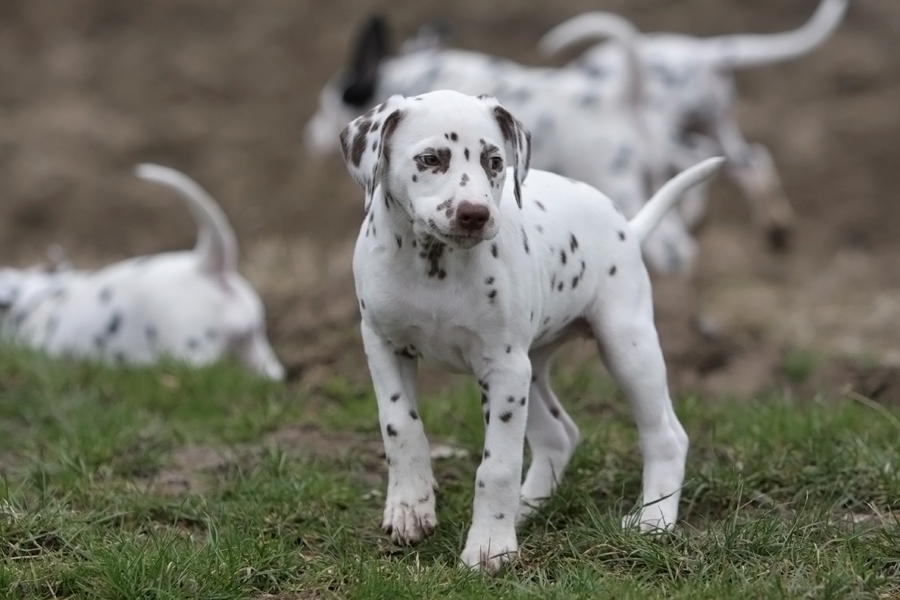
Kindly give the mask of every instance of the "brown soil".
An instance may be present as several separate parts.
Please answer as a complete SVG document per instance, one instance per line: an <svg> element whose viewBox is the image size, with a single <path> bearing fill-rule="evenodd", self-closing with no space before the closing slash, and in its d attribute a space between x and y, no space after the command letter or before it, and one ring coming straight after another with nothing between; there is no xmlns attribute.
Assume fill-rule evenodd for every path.
<svg viewBox="0 0 900 600"><path fill-rule="evenodd" d="M460 1L435 12L433 3L338 0L334 2L161 0L128 3L120 0L7 0L0 9L0 264L21 266L44 260L46 246L60 242L79 266L94 266L133 255L191 246L195 230L186 211L170 194L135 180L130 171L135 162L154 161L180 168L205 185L229 213L242 243L242 270L261 292L268 307L271 338L296 379L312 385L334 373L366 379L356 327L358 316L349 272L352 243L362 215L361 194L338 159L309 161L299 139L322 85L345 60L353 32L371 10L384 9L394 26L395 42L429 20L442 16L453 26L455 44L539 64L533 44L551 25L584 10L599 8L620 11L646 30L671 30L704 35L740 31L779 31L797 26L811 14L817 0L640 0L572 0L566 3ZM852 383L861 393L900 400L900 269L900 204L895 197L900 181L900 4L883 0L854 0L843 26L824 47L797 61L739 74L739 114L747 137L771 147L798 215L798 230L788 254L771 254L749 223L747 206L729 183L716 184L712 209L701 233L701 266L693 282L657 281L658 320L674 386L715 395L784 388L835 392ZM785 354L798 348L817 356L814 372L798 384L784 376Z"/></svg>

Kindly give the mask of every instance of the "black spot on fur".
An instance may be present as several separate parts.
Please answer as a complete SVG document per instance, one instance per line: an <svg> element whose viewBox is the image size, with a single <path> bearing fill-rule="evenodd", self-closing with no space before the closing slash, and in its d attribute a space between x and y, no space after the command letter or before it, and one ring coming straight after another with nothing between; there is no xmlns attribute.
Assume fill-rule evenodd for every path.
<svg viewBox="0 0 900 600"><path fill-rule="evenodd" d="M363 299L360 299L360 305L362 310L365 310L366 306L365 307L365 303Z"/></svg>
<svg viewBox="0 0 900 600"><path fill-rule="evenodd" d="M510 403L514 403L515 401L515 397L511 395L507 397L507 402Z"/></svg>
<svg viewBox="0 0 900 600"><path fill-rule="evenodd" d="M396 437L398 434L397 430L390 424L389 423L386 427L386 433L391 437Z"/></svg>
<svg viewBox="0 0 900 600"><path fill-rule="evenodd" d="M489 400L489 398L487 394L483 392L481 398L481 404L484 405L488 404Z"/></svg>
<svg viewBox="0 0 900 600"><path fill-rule="evenodd" d="M558 419L560 418L560 412L558 408L553 406L550 410L551 415L555 418Z"/></svg>
<svg viewBox="0 0 900 600"><path fill-rule="evenodd" d="M499 513L494 517L498 520L502 520L505 518L505 514L503 513Z"/></svg>
<svg viewBox="0 0 900 600"><path fill-rule="evenodd" d="M123 318L122 314L119 312L114 312L110 320L107 325L106 332L107 336L112 336L118 332L121 326Z"/></svg>
<svg viewBox="0 0 900 600"><path fill-rule="evenodd" d="M412 180L413 182L417 182L417 175L415 174L412 175Z"/></svg>
<svg viewBox="0 0 900 600"><path fill-rule="evenodd" d="M464 149L464 156L467 161L469 160L470 156L470 152L468 148Z"/></svg>
<svg viewBox="0 0 900 600"><path fill-rule="evenodd" d="M484 489L485 485L484 481L480 480L478 480L477 483L478 488Z"/></svg>
<svg viewBox="0 0 900 600"><path fill-rule="evenodd" d="M391 401L394 402L398 401L401 395L400 393L394 393L390 398Z"/></svg>
<svg viewBox="0 0 900 600"><path fill-rule="evenodd" d="M498 258L498 248L496 243L491 244L491 253L494 258Z"/></svg>
<svg viewBox="0 0 900 600"><path fill-rule="evenodd" d="M527 397L522 396L524 397L520 398L519 404L522 406L525 406L527 399Z"/></svg>
<svg viewBox="0 0 900 600"><path fill-rule="evenodd" d="M505 351L507 354L511 353L511 345L506 345L505 350Z"/></svg>
<svg viewBox="0 0 900 600"><path fill-rule="evenodd" d="M402 248L402 240L401 236L397 234L395 237L398 247L398 248Z"/></svg>
<svg viewBox="0 0 900 600"><path fill-rule="evenodd" d="M415 410L410 410L410 416L413 420L417 420L420 418Z"/></svg>
<svg viewBox="0 0 900 600"><path fill-rule="evenodd" d="M523 246L526 253L526 254L530 254L530 250L529 246L527 233L525 232L524 227L521 227L521 231L523 242Z"/></svg>
<svg viewBox="0 0 900 600"><path fill-rule="evenodd" d="M493 304L497 295L497 291L496 289L492 289L488 294L488 297L490 300Z"/></svg>
<svg viewBox="0 0 900 600"><path fill-rule="evenodd" d="M560 259L562 264L565 265L567 262L567 255L565 251L566 250L561 249L560 252Z"/></svg>
<svg viewBox="0 0 900 600"><path fill-rule="evenodd" d="M626 236L624 232L622 231L618 231L618 235L620 240L624 241L626 238Z"/></svg>
<svg viewBox="0 0 900 600"><path fill-rule="evenodd" d="M489 458L491 454L489 450L485 449L483 455L483 459L485 459L485 460Z"/></svg>
<svg viewBox="0 0 900 600"><path fill-rule="evenodd" d="M615 275L617 271L617 268L614 264L609 270L609 274L610 276L614 276Z"/></svg>
<svg viewBox="0 0 900 600"><path fill-rule="evenodd" d="M546 208L545 207L540 201L536 200L535 199L535 204L537 205L539 209L545 212L546 212Z"/></svg>
<svg viewBox="0 0 900 600"><path fill-rule="evenodd" d="M490 285L494 282L495 278L492 276L485 278L485 284Z"/></svg>
<svg viewBox="0 0 900 600"><path fill-rule="evenodd" d="M574 234L571 234L570 243L570 250L573 254L578 247L579 247L577 239Z"/></svg>
<svg viewBox="0 0 900 600"><path fill-rule="evenodd" d="M451 132L450 136L450 140L456 142L454 141L458 141L458 137L457 133L453 132Z"/></svg>
<svg viewBox="0 0 900 600"><path fill-rule="evenodd" d="M499 417L502 422L507 423L512 419L513 413L510 411L505 411Z"/></svg>

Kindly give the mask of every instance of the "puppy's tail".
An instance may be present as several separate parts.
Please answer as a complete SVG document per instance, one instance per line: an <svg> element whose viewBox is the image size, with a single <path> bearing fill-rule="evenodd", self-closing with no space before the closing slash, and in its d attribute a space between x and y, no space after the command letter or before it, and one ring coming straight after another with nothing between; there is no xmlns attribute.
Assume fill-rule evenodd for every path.
<svg viewBox="0 0 900 600"><path fill-rule="evenodd" d="M742 34L721 36L704 40L709 60L719 68L730 70L738 68L754 67L791 59L809 52L826 40L840 24L849 4L849 0L822 0L810 19L798 29L776 34Z"/></svg>
<svg viewBox="0 0 900 600"><path fill-rule="evenodd" d="M607 39L618 45L623 53L626 73L624 93L624 100L629 106L636 107L642 99L644 75L644 64L639 54L638 46L640 33L630 21L614 13L594 11L579 15L561 23L546 33L538 42L538 50L547 56L556 54L564 49L580 43L601 39Z"/></svg>
<svg viewBox="0 0 900 600"><path fill-rule="evenodd" d="M642 244L652 232L663 217L680 199L687 190L711 177L725 160L721 157L713 157L705 160L683 171L664 184L629 222L630 227Z"/></svg>
<svg viewBox="0 0 900 600"><path fill-rule="evenodd" d="M135 167L135 174L140 178L167 186L180 194L185 201L198 226L198 240L194 250L202 271L211 275L219 275L236 270L237 259L237 245L235 233L225 215L213 198L194 181L179 171L163 166L145 163Z"/></svg>

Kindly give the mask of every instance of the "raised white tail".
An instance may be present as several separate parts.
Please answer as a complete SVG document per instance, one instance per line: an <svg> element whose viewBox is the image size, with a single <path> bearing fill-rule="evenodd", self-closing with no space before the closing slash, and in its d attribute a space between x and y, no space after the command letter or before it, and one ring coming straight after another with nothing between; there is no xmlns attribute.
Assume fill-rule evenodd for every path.
<svg viewBox="0 0 900 600"><path fill-rule="evenodd" d="M135 169L136 176L168 187L179 193L185 201L198 226L198 240L194 250L202 270L211 275L218 275L235 271L237 261L237 244L235 234L227 218L213 198L197 183L179 171L163 166L145 163L138 165Z"/></svg>
<svg viewBox="0 0 900 600"><path fill-rule="evenodd" d="M630 227L641 243L652 233L663 217L681 198L684 193L692 187L711 177L719 168L725 159L721 157L713 157L705 160L683 171L664 184L629 222Z"/></svg>
<svg viewBox="0 0 900 600"><path fill-rule="evenodd" d="M840 24L848 6L850 0L822 0L812 16L801 28L787 32L772 34L740 34L720 36L705 40L711 62L723 69L733 69L759 66L791 59L809 52L826 40Z"/></svg>
<svg viewBox="0 0 900 600"><path fill-rule="evenodd" d="M553 55L565 48L581 42L593 40L599 38L608 39L621 48L625 60L626 78L624 100L631 106L637 107L643 94L644 66L638 47L640 32L630 21L614 13L598 12L589 12L575 17L558 25L545 34L538 42L538 50L546 55Z"/></svg>

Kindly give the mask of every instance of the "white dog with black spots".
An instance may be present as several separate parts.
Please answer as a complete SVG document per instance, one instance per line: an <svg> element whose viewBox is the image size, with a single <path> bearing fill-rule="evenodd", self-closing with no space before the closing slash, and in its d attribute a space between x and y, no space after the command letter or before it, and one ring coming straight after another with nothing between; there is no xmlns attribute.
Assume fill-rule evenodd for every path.
<svg viewBox="0 0 900 600"><path fill-rule="evenodd" d="M764 145L748 143L741 132L734 108L736 98L734 72L740 69L770 64L795 58L811 51L828 39L841 22L850 0L822 0L810 20L797 30L774 34L742 34L703 38L671 33L653 33L631 37L634 48L624 48L621 42L604 44L593 47L568 66L600 81L619 81L622 86L633 76L636 66L643 84L641 104L652 144L659 149L673 170L681 170L707 157L720 154L726 158L726 171L739 186L750 203L754 218L776 248L785 245L792 227L793 209L785 194L770 151ZM553 54L569 46L611 36L610 14L602 12L588 12L563 22L545 35L538 46L546 53ZM694 194L691 202L682 203L682 213L689 226L695 226L705 213L705 194ZM636 51L640 58L636 62L632 54Z"/></svg>
<svg viewBox="0 0 900 600"><path fill-rule="evenodd" d="M494 573L517 554L516 526L548 497L559 483L579 438L579 430L549 387L550 356L561 343L578 335L596 338L607 367L627 394L636 418L644 463L642 496L628 524L648 532L669 529L675 525L689 439L674 413L667 386L666 370L654 323L650 281L639 246L686 189L712 175L721 159L711 159L668 182L630 222L609 198L590 186L549 172L529 170L530 136L526 128L492 97L474 97L447 90L412 97L395 96L350 123L340 136L344 158L353 177L365 189L366 215L355 246L353 269L362 319L362 336L375 391L389 471L383 527L397 543L416 543L436 529L435 482L430 462L428 443L417 409L416 372L419 358L454 372L474 374L480 384L486 431L482 462L477 470L472 523L461 558L465 564ZM523 445L527 438L533 459L522 483Z"/></svg>
<svg viewBox="0 0 900 600"><path fill-rule="evenodd" d="M185 201L199 227L199 239L194 250L131 258L96 271L0 268L0 338L5 343L37 348L53 356L70 356L95 359L115 364L150 364L166 358L200 366L229 357L259 375L280 381L285 373L266 336L263 304L254 289L236 270L237 246L234 232L219 206L198 184L180 172L162 166L146 164L137 167L137 176L174 189Z"/></svg>

